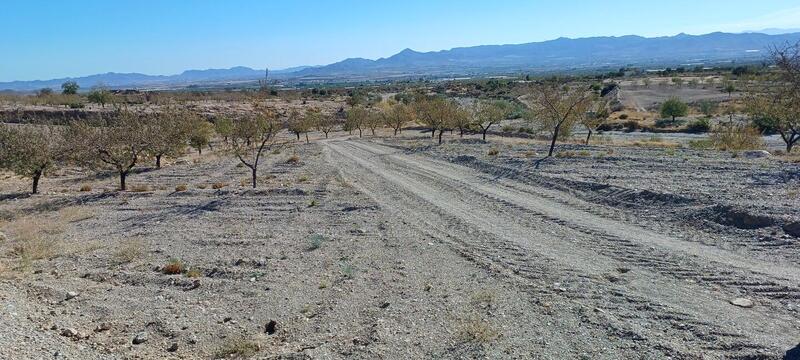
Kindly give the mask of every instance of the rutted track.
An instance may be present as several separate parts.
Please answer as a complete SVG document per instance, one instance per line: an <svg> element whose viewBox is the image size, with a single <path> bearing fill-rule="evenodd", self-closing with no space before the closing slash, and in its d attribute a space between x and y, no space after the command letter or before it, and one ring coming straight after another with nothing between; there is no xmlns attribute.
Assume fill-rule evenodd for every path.
<svg viewBox="0 0 800 360"><path fill-rule="evenodd" d="M326 143L329 158L349 180L387 209L391 209L410 224L447 243L482 266L502 269L503 278L530 295L534 304L544 296L575 303L584 308L607 315L589 319L584 324L623 342L633 342L663 356L760 357L774 357L797 344L799 317L788 308L796 305L800 296L800 270L793 264L767 263L725 250L656 233L628 223L605 217L604 213L561 192L507 179L497 179L468 168L420 156L406 155L396 149L368 142L332 141ZM741 309L728 304L729 299L746 293L760 303L755 309Z"/></svg>

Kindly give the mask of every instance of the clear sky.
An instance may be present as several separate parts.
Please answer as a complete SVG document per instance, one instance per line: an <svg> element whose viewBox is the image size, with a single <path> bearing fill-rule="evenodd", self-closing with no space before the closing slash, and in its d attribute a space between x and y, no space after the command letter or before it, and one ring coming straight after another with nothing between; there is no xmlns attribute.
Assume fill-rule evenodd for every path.
<svg viewBox="0 0 800 360"><path fill-rule="evenodd" d="M800 28L800 2L796 0L680 0L658 1L634 0L565 0L555 1L531 0L170 0L0 0L0 81L46 79L109 72L138 72L150 74L175 74L187 69L224 68L240 65L276 69L300 65L327 64L350 57L376 58L389 56L405 48L428 51L475 45L521 43L559 38L633 34L647 36L674 35L678 33L700 34L716 31L736 32L769 28Z"/></svg>

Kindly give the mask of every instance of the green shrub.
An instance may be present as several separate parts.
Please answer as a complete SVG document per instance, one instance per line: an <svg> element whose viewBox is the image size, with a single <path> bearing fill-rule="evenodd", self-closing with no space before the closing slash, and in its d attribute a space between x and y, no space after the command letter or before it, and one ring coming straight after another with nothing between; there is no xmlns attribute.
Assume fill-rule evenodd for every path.
<svg viewBox="0 0 800 360"><path fill-rule="evenodd" d="M709 119L698 119L688 124L685 131L692 133L704 133L709 131L711 127Z"/></svg>

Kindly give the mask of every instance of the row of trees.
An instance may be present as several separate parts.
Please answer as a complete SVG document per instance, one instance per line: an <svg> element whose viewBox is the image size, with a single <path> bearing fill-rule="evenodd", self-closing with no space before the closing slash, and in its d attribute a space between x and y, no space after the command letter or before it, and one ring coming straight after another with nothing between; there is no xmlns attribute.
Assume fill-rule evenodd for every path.
<svg viewBox="0 0 800 360"><path fill-rule="evenodd" d="M147 114L122 110L108 115L103 124L91 124L87 122L75 122L66 127L29 125L0 125L0 169L5 169L32 180L32 193L38 193L40 178L56 168L69 163L92 169L114 170L118 174L120 190L125 190L127 177L135 167L147 160L155 160L155 167L161 167L162 158L180 156L188 144L198 149L208 144L213 133L207 129L212 125L196 114L174 108L168 108L156 114Z"/></svg>

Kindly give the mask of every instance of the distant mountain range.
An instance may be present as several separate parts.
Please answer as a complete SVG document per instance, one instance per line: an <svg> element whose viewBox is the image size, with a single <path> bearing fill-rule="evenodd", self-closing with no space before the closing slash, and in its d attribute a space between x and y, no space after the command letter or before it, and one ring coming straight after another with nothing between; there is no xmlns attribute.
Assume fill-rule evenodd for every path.
<svg viewBox="0 0 800 360"><path fill-rule="evenodd" d="M800 32L788 33L779 34L747 33L736 34L719 32L702 35L679 34L675 36L648 38L638 36L598 37L574 39L564 38L549 41L510 45L486 45L431 52L418 52L406 49L390 57L374 60L359 58L352 58L324 66L305 66L269 72L270 78L295 81L319 81L350 80L428 76L469 75L532 72L573 71L612 68L623 66L709 65L737 61L758 61L764 59L770 46L800 42ZM114 88L149 88L217 84L235 84L264 78L265 71L244 67L235 67L228 69L189 70L177 75L158 76L135 73L109 73L76 78L68 78L38 81L19 81L0 83L0 90L31 91L47 87L58 89L63 82L73 79L85 90L99 84Z"/></svg>

